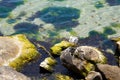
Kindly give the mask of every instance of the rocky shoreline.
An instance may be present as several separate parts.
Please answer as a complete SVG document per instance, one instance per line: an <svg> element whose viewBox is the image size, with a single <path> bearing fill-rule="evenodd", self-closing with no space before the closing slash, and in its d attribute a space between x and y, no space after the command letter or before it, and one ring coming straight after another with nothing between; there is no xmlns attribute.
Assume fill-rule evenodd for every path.
<svg viewBox="0 0 120 80"><path fill-rule="evenodd" d="M87 45L80 45L80 41L79 39L75 37L71 37L70 39L63 42L63 41L52 46L51 47L51 51L48 51L45 47L41 45L41 47L34 43L33 45L31 41L28 43L24 45L28 48L25 49L25 46L24 48L27 52L21 54L26 56L23 57L26 57L25 60L29 59L31 59L29 62L28 61L23 64L22 61L11 62L17 65L16 67L14 66L1 64L0 69L0 79L5 80L45 80L52 80L50 79L57 80L76 80L74 77L60 73L55 70L55 66L61 64L68 69L68 71L79 77L77 80L99 80L118 80L120 79L119 75L120 77L119 70L120 72L119 64L113 65L109 64L108 61L109 63L108 59L109 57L105 55L104 51L100 51L102 50L97 48L98 47ZM31 58L34 58L36 58L40 55L38 55L35 57L32 55L37 53L33 52L31 53L27 53L29 50L29 48L33 48L35 49L34 47L30 47L30 45L35 46L37 51L40 53L38 49L36 48L40 49L40 47L43 51L42 50L41 54L44 55L43 53L45 52L47 56L42 59L39 57L39 60L42 60L37 65L37 67L39 74L44 74L42 75L49 74L49 76L45 76L37 79L33 79L32 76L27 77L27 75L23 72L21 73L22 70L18 70L19 67L23 68L23 70L25 70L24 65L28 64L29 63L34 64L32 60L36 60ZM9 60L8 56L13 54L7 49L10 49L11 51L10 44L13 48L12 47L12 51L16 50L16 47L14 47L15 45L12 45L13 41L16 45L22 45L24 44L22 43L17 44L19 43L18 42L14 40L11 40L14 36L17 41L18 38L16 38L21 36L20 41L21 40L25 42L27 38L23 37L22 37L24 35L18 34L20 35L9 36L5 36L1 36L1 45L0 49L9 52L1 52L1 57L0 61L7 61L8 58L8 63L10 63ZM115 51L113 55L112 57L113 57L117 59L113 62L119 63L119 58L117 58L116 57L116 56L119 57L119 55L115 55L120 52L116 52L117 48L119 51L119 38L112 38L111 41L113 41L114 40L118 46L116 46L115 50L112 51ZM33 65L33 67L27 69L27 70L31 69L32 68L34 70L34 66L36 65ZM10 59L15 58L15 56L11 56ZM59 63L57 58L61 59ZM14 54L17 54L19 52L14 52ZM6 58L2 58L4 57L5 54L6 56ZM20 58L20 60L23 60L23 58ZM6 41L6 37L9 39L7 40ZM47 52L47 51L51 53L50 54L48 53ZM7 74L10 72L12 74ZM53 47L57 47L58 48L53 48ZM61 50L58 50L56 49L60 49ZM56 50L57 50L57 52L56 54ZM30 56L32 57L30 58L29 58ZM26 46L29 45L28 47ZM20 54L19 57L21 56ZM69 44L73 44L71 45ZM109 54L111 54L110 52ZM34 61L36 62L38 61ZM74 44L74 47L73 45ZM3 45L5 46L2 46ZM3 47L5 48L2 48ZM20 65L21 64L23 65ZM18 72L19 71L21 72ZM14 76L16 77L13 77Z"/></svg>

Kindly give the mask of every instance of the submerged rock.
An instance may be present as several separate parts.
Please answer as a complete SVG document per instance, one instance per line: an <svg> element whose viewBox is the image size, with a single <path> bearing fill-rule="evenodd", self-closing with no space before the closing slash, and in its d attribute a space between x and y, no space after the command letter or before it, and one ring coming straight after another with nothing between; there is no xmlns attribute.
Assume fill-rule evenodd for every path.
<svg viewBox="0 0 120 80"><path fill-rule="evenodd" d="M74 79L69 76L60 74L59 74L55 74L55 80L72 80Z"/></svg>
<svg viewBox="0 0 120 80"><path fill-rule="evenodd" d="M41 79L39 80L75 80L73 78L67 75L64 75L59 73L55 73L49 76L45 77L44 77Z"/></svg>
<svg viewBox="0 0 120 80"><path fill-rule="evenodd" d="M74 71L74 72L79 74L85 77L89 72L94 70L95 68L94 64L97 63L106 63L106 57L102 54L103 53L94 47L88 46L80 46L76 48L70 47L65 50L61 52L61 56L60 57L62 64L70 70Z"/></svg>
<svg viewBox="0 0 120 80"><path fill-rule="evenodd" d="M6 65L4 66L10 66L17 70L19 70L27 63L33 60L38 58L39 56L40 58L40 55L35 46L27 39L25 35L19 34L20 35L8 36L1 36L0 39L0 66Z"/></svg>
<svg viewBox="0 0 120 80"><path fill-rule="evenodd" d="M118 66L120 66L120 37L114 37L116 38L112 38L110 39L116 43L116 45L117 45L115 54L114 54L117 59L118 63Z"/></svg>
<svg viewBox="0 0 120 80"><path fill-rule="evenodd" d="M120 68L117 66L113 66L106 64L97 64L98 71L100 71L105 78L105 79L102 80L120 80Z"/></svg>
<svg viewBox="0 0 120 80"><path fill-rule="evenodd" d="M0 80L31 80L31 79L21 73L18 72L12 68L7 66L1 66L0 69Z"/></svg>
<svg viewBox="0 0 120 80"><path fill-rule="evenodd" d="M55 44L52 48L51 46L51 50L52 54L56 55L60 55L62 50L63 50L69 47L75 46L75 44L71 42L65 41L60 41L62 42Z"/></svg>

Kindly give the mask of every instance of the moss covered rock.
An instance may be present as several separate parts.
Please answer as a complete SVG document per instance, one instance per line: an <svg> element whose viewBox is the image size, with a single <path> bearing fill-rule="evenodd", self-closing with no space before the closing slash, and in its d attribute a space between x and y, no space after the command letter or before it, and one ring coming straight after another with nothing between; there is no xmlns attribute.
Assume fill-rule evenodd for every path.
<svg viewBox="0 0 120 80"><path fill-rule="evenodd" d="M60 41L62 42L55 44L52 48L51 46L51 50L52 54L56 55L60 55L61 51L69 47L75 46L75 44L67 41Z"/></svg>
<svg viewBox="0 0 120 80"><path fill-rule="evenodd" d="M44 77L41 79L39 80L75 80L73 78L67 75L64 75L59 73L55 73L49 76L45 77Z"/></svg>
<svg viewBox="0 0 120 80"><path fill-rule="evenodd" d="M35 46L27 39L25 35L19 34L18 35L10 36L1 36L0 39L0 66L4 65L6 66L10 66L17 70L19 70L27 63L33 60L38 58L39 56L40 58L40 55Z"/></svg>
<svg viewBox="0 0 120 80"><path fill-rule="evenodd" d="M68 69L76 73L81 76L86 77L87 75L90 71L94 71L95 69L95 64L100 63L107 63L107 59L106 58L101 51L94 47L90 46L81 46L77 47L70 47L61 52L62 53L60 57L62 64Z"/></svg>
<svg viewBox="0 0 120 80"><path fill-rule="evenodd" d="M40 67L41 68L42 68L50 72L54 71L53 70L53 66L58 62L56 60L50 57L46 57L48 58L45 58L45 60L41 62Z"/></svg>

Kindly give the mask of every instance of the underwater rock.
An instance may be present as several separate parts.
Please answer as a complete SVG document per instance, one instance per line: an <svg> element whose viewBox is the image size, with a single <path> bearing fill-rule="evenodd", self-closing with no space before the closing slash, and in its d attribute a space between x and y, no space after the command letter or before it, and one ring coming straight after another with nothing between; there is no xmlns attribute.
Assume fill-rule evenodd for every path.
<svg viewBox="0 0 120 80"><path fill-rule="evenodd" d="M48 72L52 72L53 70L53 66L58 62L56 60L50 57L46 57L48 58L44 58L46 59L40 63L40 68L43 69L47 70Z"/></svg>
<svg viewBox="0 0 120 80"><path fill-rule="evenodd" d="M62 64L70 70L72 70L72 71L81 75L85 77L89 72L95 69L94 63L95 64L96 63L106 63L106 58L102 53L102 52L97 49L97 48L89 46L80 46L76 48L72 47L70 47L61 52L61 56L60 57Z"/></svg>
<svg viewBox="0 0 120 80"><path fill-rule="evenodd" d="M62 50L63 50L69 47L75 46L75 44L67 41L60 41L62 42L58 43L51 47L51 51L53 55L60 55Z"/></svg>
<svg viewBox="0 0 120 80"><path fill-rule="evenodd" d="M102 75L98 72L92 71L91 70L85 78L85 80L103 80L102 77Z"/></svg>
<svg viewBox="0 0 120 80"><path fill-rule="evenodd" d="M106 64L97 64L98 71L102 72L100 73L107 79L102 79L105 80L120 80L120 68L117 66L113 66Z"/></svg>
<svg viewBox="0 0 120 80"><path fill-rule="evenodd" d="M116 38L111 38L112 41L115 42L116 46L116 49L115 54L114 54L118 62L118 66L120 66L120 37L114 37Z"/></svg>
<svg viewBox="0 0 120 80"><path fill-rule="evenodd" d="M10 66L17 70L19 70L27 63L31 61L40 57L40 55L35 46L27 39L25 35L19 34L18 35L10 36L1 36L0 39L0 66Z"/></svg>
<svg viewBox="0 0 120 80"><path fill-rule="evenodd" d="M55 74L55 80L72 80L74 79L69 76L60 74L59 74Z"/></svg>
<svg viewBox="0 0 120 80"><path fill-rule="evenodd" d="M1 66L0 69L0 80L32 80L23 74L19 72L18 72L12 68L7 66Z"/></svg>
<svg viewBox="0 0 120 80"><path fill-rule="evenodd" d="M73 78L67 75L64 75L60 73L54 73L49 76L44 77L41 79L39 80L75 80Z"/></svg>

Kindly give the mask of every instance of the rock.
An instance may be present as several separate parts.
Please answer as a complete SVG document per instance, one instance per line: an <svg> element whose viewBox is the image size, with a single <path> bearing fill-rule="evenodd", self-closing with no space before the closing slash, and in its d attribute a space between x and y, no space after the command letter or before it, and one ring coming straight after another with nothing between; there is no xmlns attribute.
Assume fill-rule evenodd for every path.
<svg viewBox="0 0 120 80"><path fill-rule="evenodd" d="M58 62L56 60L50 57L46 57L48 58L44 58L46 59L40 63L40 68L43 69L48 70L46 71L52 72L53 70L53 66Z"/></svg>
<svg viewBox="0 0 120 80"><path fill-rule="evenodd" d="M69 76L60 74L59 74L55 74L55 80L72 80L74 79Z"/></svg>
<svg viewBox="0 0 120 80"><path fill-rule="evenodd" d="M87 61L88 60L82 60L84 59L80 58L74 54L74 48L68 47L70 48L65 49L67 50L62 51L62 55L60 57L62 64L70 70L71 70L76 73L80 74L82 76L86 76L87 75L89 71L94 70L94 65Z"/></svg>
<svg viewBox="0 0 120 80"><path fill-rule="evenodd" d="M106 64L97 64L98 71L102 72L100 73L106 78L103 80L120 80L120 68L117 66L113 66Z"/></svg>
<svg viewBox="0 0 120 80"><path fill-rule="evenodd" d="M103 80L102 77L102 75L98 72L92 71L91 70L85 78L85 80Z"/></svg>
<svg viewBox="0 0 120 80"><path fill-rule="evenodd" d="M94 47L90 46L80 46L79 48L78 46L74 53L76 55L79 57L81 57L86 60L91 61L95 63L106 63L107 59L106 58L101 51Z"/></svg>
<svg viewBox="0 0 120 80"><path fill-rule="evenodd" d="M67 41L60 41L62 42L58 43L51 47L51 50L52 54L56 55L60 55L62 50L66 49L67 48L73 46L75 46L75 44Z"/></svg>
<svg viewBox="0 0 120 80"><path fill-rule="evenodd" d="M17 70L19 70L27 63L31 61L40 57L40 55L35 46L27 39L25 35L19 34L18 35L10 36L1 36L0 39L0 66L10 66Z"/></svg>
<svg viewBox="0 0 120 80"><path fill-rule="evenodd" d="M59 73L55 73L49 76L44 77L41 79L39 80L75 80L73 78L67 75L64 75Z"/></svg>
<svg viewBox="0 0 120 80"><path fill-rule="evenodd" d="M74 71L74 72L79 74L85 77L90 71L94 70L95 66L93 65L96 63L106 63L106 57L102 54L103 53L94 47L88 46L80 46L76 48L72 47L70 47L61 52L61 56L60 57L62 64L70 70Z"/></svg>
<svg viewBox="0 0 120 80"><path fill-rule="evenodd" d="M70 42L76 44L77 44L79 40L78 37L72 36L70 36L69 41Z"/></svg>
<svg viewBox="0 0 120 80"><path fill-rule="evenodd" d="M0 69L0 80L32 80L23 74L18 72L12 68L7 66L1 66Z"/></svg>

